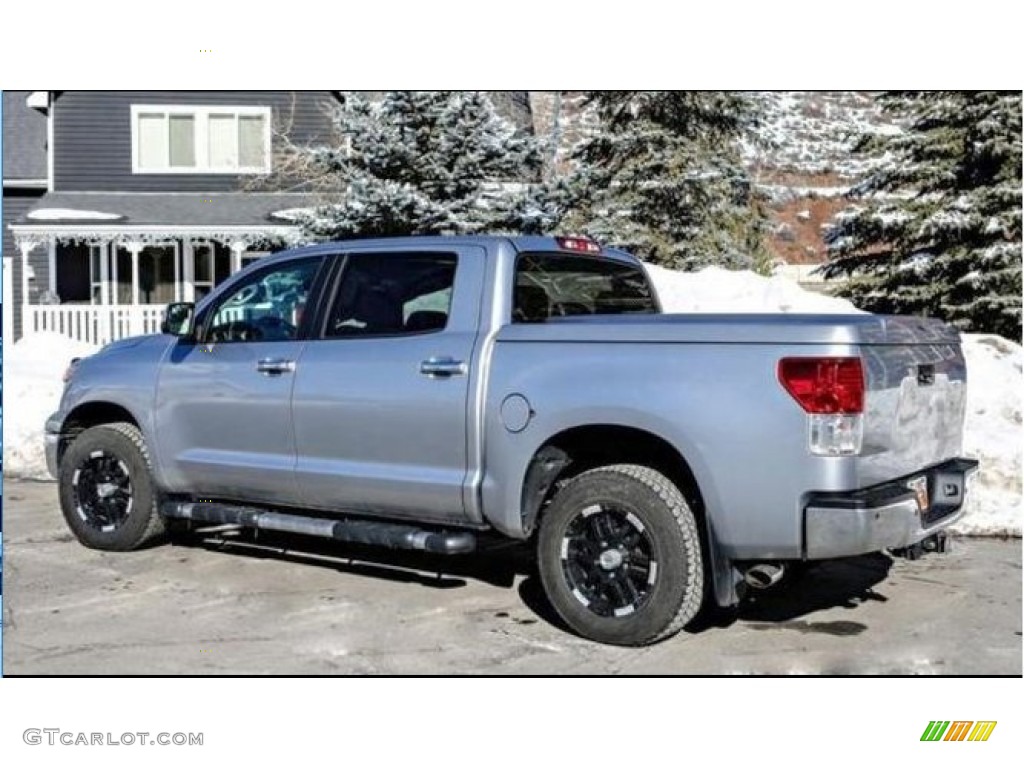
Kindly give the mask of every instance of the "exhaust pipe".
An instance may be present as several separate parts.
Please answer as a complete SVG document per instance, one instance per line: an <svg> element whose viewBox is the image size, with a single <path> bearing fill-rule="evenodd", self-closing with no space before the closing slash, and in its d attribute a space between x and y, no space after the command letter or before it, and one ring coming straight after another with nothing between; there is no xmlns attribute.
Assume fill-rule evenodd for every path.
<svg viewBox="0 0 1024 768"><path fill-rule="evenodd" d="M745 571L743 577L746 584L753 588L760 589L766 589L778 583L784 574L785 570L784 565L773 563L760 563L752 566Z"/></svg>

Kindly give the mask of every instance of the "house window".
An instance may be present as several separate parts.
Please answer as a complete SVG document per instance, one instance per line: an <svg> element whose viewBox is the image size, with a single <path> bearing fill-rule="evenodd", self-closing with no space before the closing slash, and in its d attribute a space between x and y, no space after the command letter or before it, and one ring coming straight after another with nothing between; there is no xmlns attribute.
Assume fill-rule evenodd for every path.
<svg viewBox="0 0 1024 768"><path fill-rule="evenodd" d="M212 291L215 285L215 255L213 247L207 244L194 246L194 300L198 302Z"/></svg>
<svg viewBox="0 0 1024 768"><path fill-rule="evenodd" d="M133 105L131 109L133 149L133 173L209 173L262 174L270 172L271 140L270 126L271 112L269 107L210 107L167 105Z"/></svg>
<svg viewBox="0 0 1024 768"><path fill-rule="evenodd" d="M162 246L146 246L139 255L139 273L140 303L149 304L163 304L180 300L181 291L178 251L176 243Z"/></svg>
<svg viewBox="0 0 1024 768"><path fill-rule="evenodd" d="M103 286L106 281L104 260L106 259L106 248L99 245L92 245L89 250L90 276L90 304L103 304L105 299L104 295Z"/></svg>

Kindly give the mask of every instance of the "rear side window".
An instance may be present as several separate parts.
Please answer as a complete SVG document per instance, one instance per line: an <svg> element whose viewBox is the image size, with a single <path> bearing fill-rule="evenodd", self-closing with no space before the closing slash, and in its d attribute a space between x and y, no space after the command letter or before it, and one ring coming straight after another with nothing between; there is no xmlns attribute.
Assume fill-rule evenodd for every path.
<svg viewBox="0 0 1024 768"><path fill-rule="evenodd" d="M388 253L384 254L353 254L348 256L335 297L329 312L324 337L331 338L408 335L442 331L448 324L457 260L454 254L437 253L417 254Z"/></svg>
<svg viewBox="0 0 1024 768"><path fill-rule="evenodd" d="M582 315L637 314L652 314L658 311L653 292L643 270L635 265L591 256L581 256L552 253L522 254L517 260L513 307L513 322L543 322L551 317Z"/></svg>

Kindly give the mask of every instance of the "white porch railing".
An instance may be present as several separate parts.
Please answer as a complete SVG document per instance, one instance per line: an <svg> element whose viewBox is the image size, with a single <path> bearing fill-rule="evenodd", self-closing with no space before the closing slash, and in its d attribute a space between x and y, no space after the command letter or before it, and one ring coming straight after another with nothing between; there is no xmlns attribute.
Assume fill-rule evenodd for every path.
<svg viewBox="0 0 1024 768"><path fill-rule="evenodd" d="M25 305L23 309L23 333L46 332L55 332L79 341L100 345L131 336L158 333L164 315L165 305Z"/></svg>

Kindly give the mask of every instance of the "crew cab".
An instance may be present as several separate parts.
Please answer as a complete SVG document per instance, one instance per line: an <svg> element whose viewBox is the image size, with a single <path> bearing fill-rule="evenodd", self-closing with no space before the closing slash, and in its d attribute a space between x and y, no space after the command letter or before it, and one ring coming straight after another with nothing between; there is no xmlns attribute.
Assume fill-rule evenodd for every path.
<svg viewBox="0 0 1024 768"><path fill-rule="evenodd" d="M108 550L132 550L160 537L168 526L232 525L455 555L473 552L486 536L531 542L549 601L568 626L588 639L639 646L667 638L687 624L703 604L734 605L747 587L770 586L788 565L927 544L963 513L967 479L978 464L961 456L967 374L957 331L934 319L869 315L665 315L641 261L583 238L511 237L418 237L320 244L271 255L234 276L199 304L170 304L162 334L117 341L72 367L58 412L47 420L46 449L67 523L83 545Z"/></svg>

